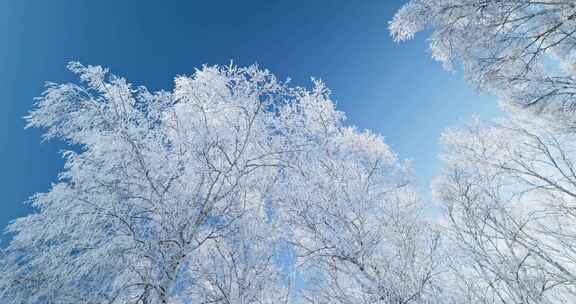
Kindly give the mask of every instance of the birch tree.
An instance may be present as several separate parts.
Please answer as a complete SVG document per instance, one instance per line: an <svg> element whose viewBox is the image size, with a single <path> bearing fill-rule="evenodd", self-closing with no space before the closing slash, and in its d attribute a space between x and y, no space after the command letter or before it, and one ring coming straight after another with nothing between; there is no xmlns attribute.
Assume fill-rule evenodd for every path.
<svg viewBox="0 0 576 304"><path fill-rule="evenodd" d="M231 227L247 213L258 214L250 225L258 225L266 219L263 196L278 167L285 166L280 156L290 148L277 145L274 135L281 132L275 126L275 106L280 98L290 98L286 91L269 72L252 67L205 67L192 75L177 77L173 91L150 92L142 87L133 87L124 79L110 74L104 68L70 63L69 68L80 77L81 83L49 84L27 119L29 127L41 127L46 130L45 137L64 140L76 148L65 152L66 164L58 182L48 192L35 195L30 202L38 211L16 221L7 228L15 237L3 253L0 299L6 303L171 303L185 282L184 267L202 246L231 234Z"/></svg>
<svg viewBox="0 0 576 304"><path fill-rule="evenodd" d="M408 175L406 164L401 164L380 137L368 132L360 133L350 128L336 128L326 127L324 132L334 133L318 146L319 152L302 155L303 159L293 163L306 169L290 176L287 185L300 184L306 185L297 193L286 191L281 199L285 205L285 213L294 233L293 243L297 251L300 267L310 275L303 299L311 303L435 303L441 293L434 282L442 266L442 258L438 255L439 237L425 221L422 212L424 206L415 191ZM336 115L323 112L322 117L329 122Z"/></svg>
<svg viewBox="0 0 576 304"><path fill-rule="evenodd" d="M562 123L555 125L531 115L517 114L496 124L485 126L477 122L463 129L447 131L443 136L446 151L444 155L447 166L435 185L437 198L446 204L449 234L461 252L456 268L460 279L474 303L571 303L576 295L576 277L574 241L576 229L574 214L576 175L574 165L575 157L574 134L562 132Z"/></svg>
<svg viewBox="0 0 576 304"><path fill-rule="evenodd" d="M176 77L174 90L151 92L143 87L135 87L101 67L70 63L69 68L81 78L77 83L49 84L26 119L29 127L44 128L46 139L63 140L71 146L64 154L65 167L58 180L48 192L35 195L29 200L36 212L13 222L8 228L14 239L2 251L0 266L0 302L5 303L94 303L173 304L194 302L227 304L286 303L292 299L293 281L283 265L281 248L292 245L308 263L314 261L327 280L310 297L322 302L345 298L349 301L374 300L395 303L425 303L436 294L435 286L437 238L417 214L421 204L413 189L406 169L379 136L345 125L345 114L336 110L329 91L321 81L314 81L311 89L296 87L278 81L270 72L253 67L204 67L190 76ZM351 293L337 289L343 277L354 286Z"/></svg>

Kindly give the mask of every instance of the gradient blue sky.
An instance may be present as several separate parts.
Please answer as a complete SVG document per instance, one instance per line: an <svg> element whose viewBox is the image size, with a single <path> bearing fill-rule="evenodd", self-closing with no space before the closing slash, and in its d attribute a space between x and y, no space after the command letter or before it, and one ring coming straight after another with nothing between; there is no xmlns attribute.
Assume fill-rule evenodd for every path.
<svg viewBox="0 0 576 304"><path fill-rule="evenodd" d="M430 179L440 170L438 137L444 128L462 125L474 114L490 119L499 114L494 97L480 95L465 83L461 74L442 71L441 65L431 60L424 34L405 44L395 44L387 31L388 22L405 0L321 1L135 1L54 1L2 0L0 4L0 169L0 188L1 192L0 227L5 226L9 221L30 211L23 203L31 194L48 190L63 165L58 151L64 147L56 142L41 143L40 130L24 130L23 116L31 109L33 98L42 92L44 81L63 82L73 80L72 75L65 70L66 61L78 60L85 64L102 64L135 84L144 85L151 89L172 89L174 75L190 73L203 64L227 64L231 60L240 65L256 64L269 69L281 78L291 77L294 84L308 85L311 76L323 79L331 89L340 110L346 111L349 123L384 135L387 142L401 158L412 160L415 176L423 191L428 192Z"/></svg>

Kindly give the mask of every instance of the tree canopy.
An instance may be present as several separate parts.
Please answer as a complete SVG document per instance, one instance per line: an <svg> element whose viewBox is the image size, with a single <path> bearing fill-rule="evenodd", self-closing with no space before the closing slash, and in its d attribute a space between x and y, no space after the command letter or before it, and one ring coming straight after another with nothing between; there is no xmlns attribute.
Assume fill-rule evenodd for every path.
<svg viewBox="0 0 576 304"><path fill-rule="evenodd" d="M290 301L294 280L282 270L287 247L302 258L302 263L326 275L319 286L339 290L333 297L349 297L350 301L389 298L403 301L433 297L431 278L435 264L428 256L435 254L436 238L417 217L420 202L411 185L406 166L399 162L380 136L344 125L344 113L336 110L323 83L315 80L311 90L280 82L269 72L256 67L206 66L189 76L177 76L173 91L149 92L145 87L135 87L101 67L71 63L68 68L79 76L80 83L50 84L26 119L29 127L43 127L46 139L55 138L69 142L71 149L63 153L67 163L58 181L48 192L35 195L30 201L37 211L16 221L8 227L14 238L2 254L0 296L3 303L234 303L274 303ZM308 298L331 302L336 298L323 298L325 291L311 290ZM348 286L345 291L338 288L344 275Z"/></svg>

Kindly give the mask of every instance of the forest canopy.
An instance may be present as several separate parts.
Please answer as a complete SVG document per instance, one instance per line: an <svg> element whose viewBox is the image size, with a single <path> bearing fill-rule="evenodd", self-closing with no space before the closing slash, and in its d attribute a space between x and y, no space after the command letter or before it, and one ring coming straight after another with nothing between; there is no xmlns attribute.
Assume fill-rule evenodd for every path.
<svg viewBox="0 0 576 304"><path fill-rule="evenodd" d="M423 31L430 33L429 43L433 57L449 69L462 69L472 86L500 97L504 116L487 122L476 119L461 127L447 128L441 136L443 167L432 184L432 195L441 208L437 213L426 212L427 202L416 186L409 163L399 159L380 135L354 127L337 107L325 82L313 79L309 87L296 86L257 66L204 66L191 74L176 76L172 90L151 91L101 67L72 62L67 67L78 79L68 83L49 83L26 118L27 127L42 129L45 139L65 142L64 168L50 189L29 199L35 211L12 222L6 230L13 238L0 252L0 302L19 304L187 304L274 304L278 303L349 304L540 304L573 303L576 298L576 135L574 131L576 40L576 6L573 1L491 0L411 0L398 11L388 28L396 41L406 41Z"/></svg>

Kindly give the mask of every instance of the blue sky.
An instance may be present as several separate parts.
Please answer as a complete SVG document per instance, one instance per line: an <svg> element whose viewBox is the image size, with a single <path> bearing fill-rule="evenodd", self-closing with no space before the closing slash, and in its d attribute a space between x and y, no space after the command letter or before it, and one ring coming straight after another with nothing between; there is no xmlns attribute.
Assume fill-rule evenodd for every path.
<svg viewBox="0 0 576 304"><path fill-rule="evenodd" d="M388 21L405 0L321 1L135 1L60 1L2 0L0 4L0 169L0 187L2 194L0 213L0 226L5 226L9 221L30 211L23 203L31 194L48 190L63 165L59 152L64 146L57 142L41 142L39 130L24 130L23 116L31 109L33 98L42 92L44 81L65 82L74 79L64 68L67 61L78 60L85 64L103 65L137 85L144 85L151 89L172 89L174 75L190 73L203 64L227 64L231 60L240 65L257 64L269 69L281 78L290 77L296 85L308 85L311 76L324 80L331 89L340 110L346 111L349 123L384 135L387 142L402 159L412 159L415 177L424 192L428 192L428 182L440 170L438 137L444 128L462 125L475 114L488 120L499 114L494 97L479 94L464 81L461 74L444 72L439 64L431 60L424 34L409 43L395 44L387 32Z"/></svg>

